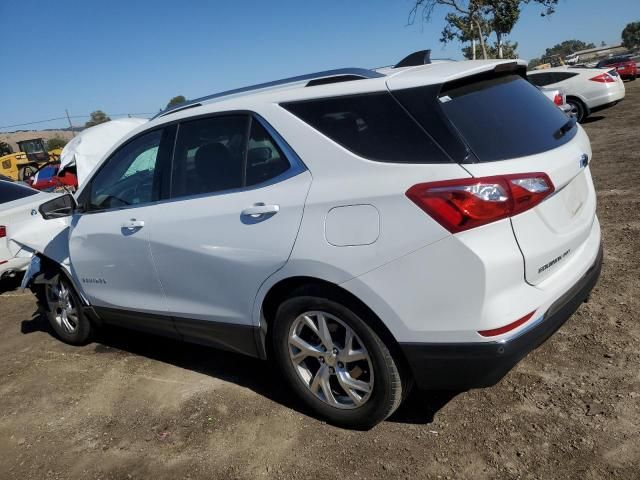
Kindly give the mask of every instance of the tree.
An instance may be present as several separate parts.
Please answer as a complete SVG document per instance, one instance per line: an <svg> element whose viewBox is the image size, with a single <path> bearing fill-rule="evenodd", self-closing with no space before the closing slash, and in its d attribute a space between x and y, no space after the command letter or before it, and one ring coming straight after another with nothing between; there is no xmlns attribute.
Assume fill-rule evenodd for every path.
<svg viewBox="0 0 640 480"><path fill-rule="evenodd" d="M486 43L488 39L489 25L482 17L478 16L474 17L473 13L462 15L451 12L446 15L445 19L446 23L441 35L440 41L445 44L451 41L456 40L463 44L471 41L471 46L466 48L470 55L468 59L476 59L476 39L480 39L483 58L487 58Z"/></svg>
<svg viewBox="0 0 640 480"><path fill-rule="evenodd" d="M415 0L409 14L409 23L413 23L419 14L422 21L429 21L435 9L441 7L451 10L445 18L447 23L443 31L441 41L445 43L455 39L462 42L472 41L472 59L475 51L475 40L479 40L484 58L488 58L491 53L486 45L486 40L492 33L496 33L496 44L495 57L501 58L505 57L504 50L505 37L508 36L519 19L523 5L532 3L539 4L542 8L540 15L545 17L554 13L558 0ZM514 54L515 50L511 49L510 54Z"/></svg>
<svg viewBox="0 0 640 480"><path fill-rule="evenodd" d="M168 109L180 104L186 102L186 98L182 95L178 95L178 96L173 97L168 103L166 107Z"/></svg>
<svg viewBox="0 0 640 480"><path fill-rule="evenodd" d="M9 144L5 142L1 141L0 142L0 156L8 155L9 154L13 153L13 150Z"/></svg>
<svg viewBox="0 0 640 480"><path fill-rule="evenodd" d="M515 58L508 56L504 57L503 43L504 45L504 36L509 34L512 30L520 17L520 0L484 0L483 13L490 18L489 22L496 35L496 45L497 49L495 58Z"/></svg>
<svg viewBox="0 0 640 480"><path fill-rule="evenodd" d="M558 55L564 58L565 57L577 51L588 49L597 47L592 43L586 43L582 41L573 39L574 40L567 40L546 49L542 57L549 57L554 55Z"/></svg>
<svg viewBox="0 0 640 480"><path fill-rule="evenodd" d="M488 58L499 58L498 55L499 48L502 48L502 58L507 59L514 59L519 58L517 52L518 42L511 42L507 40L502 43L501 47L498 46L497 42L495 42L491 45L487 44L487 52ZM467 59L473 59L473 54L470 47L462 47L463 56Z"/></svg>
<svg viewBox="0 0 640 480"><path fill-rule="evenodd" d="M626 25L621 34L623 46L631 50L635 49L640 47L640 21L636 22L633 22Z"/></svg>
<svg viewBox="0 0 640 480"><path fill-rule="evenodd" d="M47 140L46 147L47 151L53 150L56 149L62 149L68 142L67 140L57 135Z"/></svg>
<svg viewBox="0 0 640 480"><path fill-rule="evenodd" d="M446 16L447 25L443 31L441 40L444 44L455 38L461 41L468 38L474 43L473 48L475 53L475 38L479 39L484 59L488 58L485 43L486 31L483 27L484 20L481 14L482 0L414 0L414 5L410 11L409 16L409 23L413 23L419 11L423 22L430 20L434 10L439 6L448 7L454 11Z"/></svg>
<svg viewBox="0 0 640 480"><path fill-rule="evenodd" d="M85 123L85 128L89 128L96 125L107 122L111 120L106 114L106 113L100 110L96 110L90 114L90 120Z"/></svg>
<svg viewBox="0 0 640 480"><path fill-rule="evenodd" d="M534 69L537 66L542 64L542 60L541 59L536 57L537 58L534 58L529 61L527 69L530 70Z"/></svg>

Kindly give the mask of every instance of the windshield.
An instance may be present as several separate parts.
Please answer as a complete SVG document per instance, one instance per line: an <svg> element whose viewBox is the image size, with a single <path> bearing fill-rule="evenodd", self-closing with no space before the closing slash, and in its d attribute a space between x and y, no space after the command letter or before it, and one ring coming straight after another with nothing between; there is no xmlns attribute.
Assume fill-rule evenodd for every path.
<svg viewBox="0 0 640 480"><path fill-rule="evenodd" d="M28 154L39 153L43 152L42 144L40 140L31 140L29 141L20 142L20 146L21 150Z"/></svg>

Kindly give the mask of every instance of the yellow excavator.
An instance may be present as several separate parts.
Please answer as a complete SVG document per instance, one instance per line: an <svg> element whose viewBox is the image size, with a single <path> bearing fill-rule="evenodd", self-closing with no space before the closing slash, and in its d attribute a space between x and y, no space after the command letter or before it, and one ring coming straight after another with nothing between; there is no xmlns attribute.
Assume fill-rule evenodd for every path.
<svg viewBox="0 0 640 480"><path fill-rule="evenodd" d="M45 143L42 138L36 138L16 142L20 151L13 153L11 147L5 144L8 148L9 152L0 157L0 175L6 176L16 181L23 181L35 173L39 167L49 162L58 161L62 149L58 148L48 151L46 150Z"/></svg>

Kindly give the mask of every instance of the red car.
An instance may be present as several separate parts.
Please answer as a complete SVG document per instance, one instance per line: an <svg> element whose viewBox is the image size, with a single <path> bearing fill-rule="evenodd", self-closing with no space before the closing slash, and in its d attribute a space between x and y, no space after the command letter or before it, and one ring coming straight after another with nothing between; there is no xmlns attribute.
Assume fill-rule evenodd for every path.
<svg viewBox="0 0 640 480"><path fill-rule="evenodd" d="M43 165L32 177L30 177L27 181L32 188L43 191L49 191L70 190L75 191L78 185L77 176L73 173L65 170L60 176L59 171L59 164L50 164Z"/></svg>
<svg viewBox="0 0 640 480"><path fill-rule="evenodd" d="M622 79L635 80L638 74L637 63L629 57L612 57L601 61L595 66L598 68L611 67L615 67L618 73Z"/></svg>

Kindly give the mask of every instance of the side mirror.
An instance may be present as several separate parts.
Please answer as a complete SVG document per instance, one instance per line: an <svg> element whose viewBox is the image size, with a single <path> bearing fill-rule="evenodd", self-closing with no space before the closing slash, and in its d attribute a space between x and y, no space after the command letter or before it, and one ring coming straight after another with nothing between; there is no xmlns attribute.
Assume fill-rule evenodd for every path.
<svg viewBox="0 0 640 480"><path fill-rule="evenodd" d="M67 217L72 215L77 205L74 197L70 194L66 194L59 197L55 198L40 205L39 210L40 213L45 220Z"/></svg>

